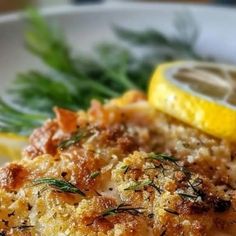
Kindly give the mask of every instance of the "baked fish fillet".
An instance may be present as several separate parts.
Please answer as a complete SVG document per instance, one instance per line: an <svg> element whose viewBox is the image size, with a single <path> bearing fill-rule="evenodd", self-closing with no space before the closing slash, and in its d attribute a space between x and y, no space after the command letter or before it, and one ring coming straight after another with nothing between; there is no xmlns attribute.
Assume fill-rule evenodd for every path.
<svg viewBox="0 0 236 236"><path fill-rule="evenodd" d="M60 236L74 235L79 236L155 236L164 236L236 235L236 146L226 141L214 138L165 115L149 106L143 94L133 91L127 93L121 98L109 101L104 105L95 100L91 102L91 107L86 111L72 112L59 108L55 108L56 118L45 122L43 126L35 130L29 139L29 144L23 151L22 160L6 164L0 170L0 236L17 235L32 236L36 235L49 236L53 235Z"/></svg>

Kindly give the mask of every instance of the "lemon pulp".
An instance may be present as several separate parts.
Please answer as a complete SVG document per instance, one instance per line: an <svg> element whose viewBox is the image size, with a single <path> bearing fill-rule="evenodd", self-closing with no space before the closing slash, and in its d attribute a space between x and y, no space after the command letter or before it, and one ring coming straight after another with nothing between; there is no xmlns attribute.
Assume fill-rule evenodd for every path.
<svg viewBox="0 0 236 236"><path fill-rule="evenodd" d="M236 67L221 64L198 62L184 62L168 63L158 66L151 80L148 93L149 102L154 106L160 110L203 131L216 137L236 141Z"/></svg>

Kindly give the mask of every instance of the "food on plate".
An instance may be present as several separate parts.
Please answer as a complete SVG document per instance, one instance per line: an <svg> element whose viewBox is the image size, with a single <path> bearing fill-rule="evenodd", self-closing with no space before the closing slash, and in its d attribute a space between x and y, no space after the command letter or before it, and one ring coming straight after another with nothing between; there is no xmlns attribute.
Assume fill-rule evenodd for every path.
<svg viewBox="0 0 236 236"><path fill-rule="evenodd" d="M235 209L236 199L235 189L236 185L235 168L235 146L226 140L215 138L199 130L185 124L153 108L147 101L143 92L132 91L124 94L122 98L109 101L103 105L96 100L92 100L91 107L86 111L74 112L60 108L54 108L56 118L47 120L42 127L35 130L29 139L29 145L24 149L22 159L5 165L0 170L0 219L0 226L2 235L137 235L234 235L236 231L235 219L236 215Z"/></svg>
<svg viewBox="0 0 236 236"><path fill-rule="evenodd" d="M159 66L154 75L150 85L149 94L149 102L162 111L206 132L220 138L224 138L236 142L236 92L235 88L236 84L236 67L222 64L199 62L183 62L168 63Z"/></svg>
<svg viewBox="0 0 236 236"><path fill-rule="evenodd" d="M4 95L0 100L0 154L19 159L5 164L0 169L0 235L9 236L46 236L50 235L93 236L174 236L185 235L234 236L236 232L236 185L235 106L234 89L235 69L229 66L199 62L182 62L160 65L151 81L147 99L144 92L148 84L147 79L157 63L170 60L188 58L202 60L204 57L197 54L194 49L197 32L191 20L177 22L177 35L168 36L156 30L137 32L116 27L117 35L132 47L124 47L116 44L106 43L99 46L93 55L80 55L79 59L72 54L64 39L35 12L31 12L29 31L26 35L28 49L37 56L51 69L47 73L35 70L20 74L7 92L7 100ZM142 47L147 50L143 58L136 57L134 46ZM21 145L28 142L20 158L19 152Z"/></svg>
<svg viewBox="0 0 236 236"><path fill-rule="evenodd" d="M186 12L182 13L177 13L172 26L175 33L170 35L163 32L157 29L136 30L128 29L118 26L113 27L114 33L117 38L122 41L122 44L118 42L99 42L93 49L92 54L81 52L81 50L77 55L66 40L58 30L59 29L48 22L35 10L29 10L28 15L25 33L25 41L26 49L44 63L46 70L41 71L38 67L18 74L16 80L10 84L5 94L0 99L0 153L9 159L20 159L19 145L21 146L27 136L37 127L41 126L46 118L54 116L52 109L54 106L63 107L72 110L87 109L91 100L95 98L101 101L115 97L121 96L126 90L138 89L143 91L147 91L148 79L159 62L180 59L188 59L203 60L205 57L196 52L195 47L198 37L199 29L193 17ZM143 57L137 57L135 52L141 48L144 53ZM16 146L11 144L16 142Z"/></svg>
<svg viewBox="0 0 236 236"><path fill-rule="evenodd" d="M156 67L158 63L180 59L188 59L203 60L204 56L198 54L194 49L198 36L198 28L193 18L184 12L184 14L177 14L176 18L173 24L175 34L171 35L166 34L157 29L152 29L140 31L136 31L119 27L114 27L114 35L123 42L100 42L94 46L92 53L76 52L70 48L79 45L69 45L62 33L60 32L50 24L35 11L30 11L25 32L25 43L27 51L44 63L46 69L34 68L17 74L16 79L9 87L4 95L1 95L0 102L0 131L6 133L12 133L27 136L46 119L54 116L52 109L54 106L63 107L72 110L87 109L90 104L91 99L97 99L103 102L105 100L120 96L127 90L138 89L143 91L147 91L148 80ZM135 52L140 48L144 49L144 53L143 57L138 57ZM183 32L181 27L185 27Z"/></svg>

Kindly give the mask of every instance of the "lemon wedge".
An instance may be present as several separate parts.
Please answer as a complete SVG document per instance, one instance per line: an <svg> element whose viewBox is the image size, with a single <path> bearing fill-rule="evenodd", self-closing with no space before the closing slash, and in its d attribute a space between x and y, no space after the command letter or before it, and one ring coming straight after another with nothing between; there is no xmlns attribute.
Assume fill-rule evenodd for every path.
<svg viewBox="0 0 236 236"><path fill-rule="evenodd" d="M222 64L199 62L183 62L168 63L158 66L152 78L149 86L148 97L150 103L158 109L207 133L216 137L230 140L236 142L236 67Z"/></svg>
<svg viewBox="0 0 236 236"><path fill-rule="evenodd" d="M0 133L0 164L1 164L7 161L19 159L21 154L22 147L26 144L27 140L27 138L25 137L10 133Z"/></svg>

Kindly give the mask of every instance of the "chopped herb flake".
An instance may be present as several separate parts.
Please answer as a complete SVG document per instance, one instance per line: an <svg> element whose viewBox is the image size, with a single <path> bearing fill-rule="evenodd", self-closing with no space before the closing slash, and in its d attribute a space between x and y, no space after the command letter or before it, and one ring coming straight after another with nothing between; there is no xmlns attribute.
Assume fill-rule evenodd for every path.
<svg viewBox="0 0 236 236"><path fill-rule="evenodd" d="M45 184L53 188L54 188L59 191L67 193L80 194L82 196L86 196L84 192L82 192L79 188L72 184L66 181L62 180L60 180L52 178L42 178L33 181L35 185Z"/></svg>
<svg viewBox="0 0 236 236"><path fill-rule="evenodd" d="M152 180L148 179L146 180L144 180L133 183L133 184L123 190L141 190L143 187L148 186L151 184L152 184Z"/></svg>
<svg viewBox="0 0 236 236"><path fill-rule="evenodd" d="M171 214L178 215L180 214L176 211L172 209L166 208L164 208L165 211Z"/></svg>
<svg viewBox="0 0 236 236"><path fill-rule="evenodd" d="M129 168L129 166L127 165L125 165L120 168L123 170L124 170L124 174L126 174L128 172Z"/></svg>
<svg viewBox="0 0 236 236"><path fill-rule="evenodd" d="M100 171L96 171L92 173L91 172L90 177L91 179L95 179L97 177L101 174Z"/></svg>
<svg viewBox="0 0 236 236"><path fill-rule="evenodd" d="M144 212L140 211L144 209L140 207L132 207L128 204L125 204L123 203L117 206L118 207L111 208L105 211L100 215L103 217L105 217L115 215L121 213L127 213L133 215L139 215L143 213Z"/></svg>
<svg viewBox="0 0 236 236"><path fill-rule="evenodd" d="M175 163L179 160L175 157L164 153L150 153L148 157L148 159L151 159L161 161L169 161Z"/></svg>
<svg viewBox="0 0 236 236"><path fill-rule="evenodd" d="M79 132L74 134L70 137L70 138L61 142L58 146L61 150L63 150L77 143L83 138L85 137L84 133Z"/></svg>

